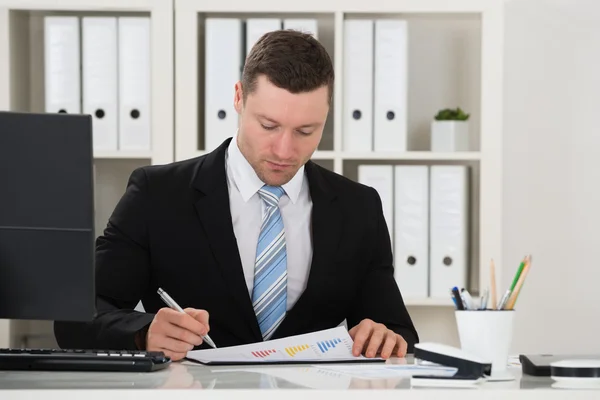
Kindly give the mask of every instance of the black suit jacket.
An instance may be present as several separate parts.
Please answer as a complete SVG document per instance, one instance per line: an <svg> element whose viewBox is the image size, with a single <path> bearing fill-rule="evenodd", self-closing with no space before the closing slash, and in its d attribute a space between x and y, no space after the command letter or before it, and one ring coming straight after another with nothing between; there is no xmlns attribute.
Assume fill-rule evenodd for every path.
<svg viewBox="0 0 600 400"><path fill-rule="evenodd" d="M137 169L131 175L126 189L96 244L96 276L97 315L91 323L55 322L55 337L62 348L136 349L135 333L148 327L156 312L165 305L157 294L157 288L162 287L183 307L204 309L209 312L210 336L219 347L263 341L245 282L231 217L226 174L225 153L231 139L227 139L218 149L204 156L163 166L149 166ZM382 203L376 191L325 169L310 161L304 167L313 204L312 223L313 257L306 289L273 335L273 339L335 327L346 319L349 329L366 317L383 324L404 337L411 352L418 336L394 279L390 239L382 210ZM132 310L141 299L146 313Z"/></svg>

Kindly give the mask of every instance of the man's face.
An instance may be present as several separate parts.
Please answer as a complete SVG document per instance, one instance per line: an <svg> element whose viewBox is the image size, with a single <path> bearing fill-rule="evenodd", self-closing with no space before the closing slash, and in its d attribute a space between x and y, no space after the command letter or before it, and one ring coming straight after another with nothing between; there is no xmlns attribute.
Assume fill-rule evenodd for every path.
<svg viewBox="0 0 600 400"><path fill-rule="evenodd" d="M327 86L320 87L312 92L293 94L270 83L265 76L258 76L255 91L247 95L245 103L243 101L243 89L240 82L236 83L234 105L241 119L238 134L238 145L241 151L262 181L269 185L280 186L290 181L296 173L310 158L319 144L329 109Z"/></svg>

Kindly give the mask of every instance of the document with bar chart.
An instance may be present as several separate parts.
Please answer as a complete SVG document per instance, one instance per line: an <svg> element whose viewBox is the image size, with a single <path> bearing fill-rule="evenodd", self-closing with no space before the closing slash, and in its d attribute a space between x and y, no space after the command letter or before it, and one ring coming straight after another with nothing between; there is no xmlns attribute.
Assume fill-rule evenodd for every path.
<svg viewBox="0 0 600 400"><path fill-rule="evenodd" d="M352 353L353 342L345 327L337 327L331 329L300 335L246 345L235 346L222 348L191 351L187 353L186 359L204 364L217 365L288 363L296 363L300 364L307 363L332 362L385 362L380 358L367 358L363 356L354 357Z"/></svg>

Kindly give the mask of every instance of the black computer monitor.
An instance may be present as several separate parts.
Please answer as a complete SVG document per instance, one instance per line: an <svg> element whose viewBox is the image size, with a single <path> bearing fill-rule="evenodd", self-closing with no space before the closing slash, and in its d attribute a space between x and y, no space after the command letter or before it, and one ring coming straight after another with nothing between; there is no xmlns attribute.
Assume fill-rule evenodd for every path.
<svg viewBox="0 0 600 400"><path fill-rule="evenodd" d="M91 321L95 312L94 267L94 220L92 122L90 116L80 115L0 112L0 318L75 321Z"/></svg>

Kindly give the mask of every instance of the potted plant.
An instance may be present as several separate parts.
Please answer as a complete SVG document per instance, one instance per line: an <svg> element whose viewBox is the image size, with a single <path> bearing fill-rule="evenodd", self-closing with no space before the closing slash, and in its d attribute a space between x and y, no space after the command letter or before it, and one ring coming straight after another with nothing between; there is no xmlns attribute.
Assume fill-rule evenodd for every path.
<svg viewBox="0 0 600 400"><path fill-rule="evenodd" d="M431 124L431 150L437 152L469 151L469 129L468 120L471 114L465 113L459 106L455 109L448 108L440 110L435 116Z"/></svg>

